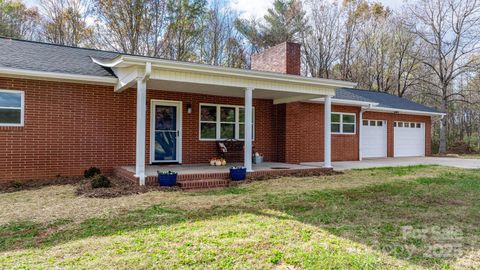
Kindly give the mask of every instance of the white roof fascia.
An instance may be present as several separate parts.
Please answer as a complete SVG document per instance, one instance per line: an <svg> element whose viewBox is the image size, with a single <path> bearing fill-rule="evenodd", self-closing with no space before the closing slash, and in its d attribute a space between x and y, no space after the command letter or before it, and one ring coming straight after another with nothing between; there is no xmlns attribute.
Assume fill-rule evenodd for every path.
<svg viewBox="0 0 480 270"><path fill-rule="evenodd" d="M20 78L29 78L43 80L56 81L79 82L91 84L112 85L116 85L118 80L116 79L118 78L86 75L82 75L66 73L54 72L35 71L31 70L19 69L12 68L0 67L0 76L5 76Z"/></svg>
<svg viewBox="0 0 480 270"><path fill-rule="evenodd" d="M433 116L444 116L447 114L443 113L435 112L430 112L414 110L397 109L393 108L381 107L373 107L368 110L368 111L381 112L393 113L406 114L418 115Z"/></svg>
<svg viewBox="0 0 480 270"><path fill-rule="evenodd" d="M95 59L91 59L98 64L107 67L122 67L133 65L145 66L147 62L150 62L153 68L158 68L196 72L201 73L205 73L213 75L223 75L234 76L247 79L251 78L277 81L284 81L290 83L296 83L313 86L336 88L351 88L356 86L356 83L336 80L313 78L279 73L269 72L231 68L201 64L168 60L137 56L121 55L114 59L106 61Z"/></svg>

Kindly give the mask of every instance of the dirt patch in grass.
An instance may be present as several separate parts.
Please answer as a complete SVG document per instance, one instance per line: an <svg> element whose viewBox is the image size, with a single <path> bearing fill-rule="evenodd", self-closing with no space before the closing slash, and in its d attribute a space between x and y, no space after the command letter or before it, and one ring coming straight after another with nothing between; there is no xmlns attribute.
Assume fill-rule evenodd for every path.
<svg viewBox="0 0 480 270"><path fill-rule="evenodd" d="M145 193L151 191L176 191L181 190L177 187L173 187L169 188L168 187L148 186L142 186L136 185L126 179L114 177L108 177L111 183L111 187L105 188L92 188L91 183L89 179L84 179L80 182L76 188L75 193L78 196L83 196L93 198L113 198L117 197L126 196Z"/></svg>
<svg viewBox="0 0 480 270"><path fill-rule="evenodd" d="M35 180L23 181L12 181L5 183L0 183L0 193L7 193L16 192L24 190L28 190L39 189L47 186L58 185L74 185L80 183L83 179L83 177L59 177L52 179Z"/></svg>

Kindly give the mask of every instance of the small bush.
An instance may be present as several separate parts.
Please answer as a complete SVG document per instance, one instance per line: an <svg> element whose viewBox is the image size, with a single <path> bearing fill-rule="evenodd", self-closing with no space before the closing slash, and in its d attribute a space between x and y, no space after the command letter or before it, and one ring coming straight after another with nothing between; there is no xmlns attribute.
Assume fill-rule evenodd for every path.
<svg viewBox="0 0 480 270"><path fill-rule="evenodd" d="M9 183L11 184L10 185L12 188L19 189L22 187L23 187L23 183L18 181L13 181Z"/></svg>
<svg viewBox="0 0 480 270"><path fill-rule="evenodd" d="M94 176L90 179L92 188L107 188L111 186L111 183L109 179L105 176L101 174L98 174Z"/></svg>
<svg viewBox="0 0 480 270"><path fill-rule="evenodd" d="M85 178L90 178L96 175L97 175L101 174L101 170L99 168L95 167L91 167L87 170L85 170L84 175Z"/></svg>

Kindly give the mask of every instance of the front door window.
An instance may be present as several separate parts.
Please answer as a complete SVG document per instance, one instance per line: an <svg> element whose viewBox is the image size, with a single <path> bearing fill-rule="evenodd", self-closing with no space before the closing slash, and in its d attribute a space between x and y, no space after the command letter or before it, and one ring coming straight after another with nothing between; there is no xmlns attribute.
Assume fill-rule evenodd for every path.
<svg viewBox="0 0 480 270"><path fill-rule="evenodd" d="M167 105L156 105L154 110L155 114L154 135L155 140L154 151L154 161L177 161L177 149L178 137L179 133L177 121L177 106Z"/></svg>

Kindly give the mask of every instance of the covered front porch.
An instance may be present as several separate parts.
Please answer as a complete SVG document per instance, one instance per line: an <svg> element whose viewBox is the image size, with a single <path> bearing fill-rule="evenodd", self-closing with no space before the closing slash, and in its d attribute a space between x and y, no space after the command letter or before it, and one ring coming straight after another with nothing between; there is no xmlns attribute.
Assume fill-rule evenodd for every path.
<svg viewBox="0 0 480 270"><path fill-rule="evenodd" d="M157 181L157 171L174 171L178 173L177 181L180 186L185 189L193 189L209 187L221 187L228 186L229 180L229 168L232 166L242 166L244 163L233 163L226 166L211 166L207 164L169 165L147 165L145 171L146 185L156 185ZM313 173L319 174L331 172L332 168L326 168L322 165L317 165L313 166L308 165L292 164L277 162L265 162L260 164L252 164L252 171L247 173L247 177L254 178L264 176L277 176L299 174L308 174ZM136 170L136 166L124 166L116 168L114 172L116 176L122 177L134 181L138 180L135 176Z"/></svg>
<svg viewBox="0 0 480 270"><path fill-rule="evenodd" d="M189 157L204 150L199 145L205 145L208 141L212 143L231 137L224 137L221 130L223 124L234 124L233 138L244 142L243 153L243 164L249 173L283 170L273 167L295 167L291 164L269 163L258 166L252 165L253 145L255 135L255 144L262 148L282 147L276 144L266 144L263 138L268 136L272 141L289 130L261 130L254 132L254 125L267 125L274 111L265 109L254 111L254 101L266 103L274 106L288 103L322 98L324 106L324 168L331 169L331 99L337 87L353 87L353 83L266 72L218 67L142 57L122 55L115 59L107 61L93 59L100 65L111 68L120 80L114 92L136 91L136 135L135 166L121 167L124 172L133 173L140 185L145 185L156 172L157 167L147 165L175 162L182 165L174 165L171 169L177 171L181 175L201 175L205 180L211 174L217 179L225 174L227 169L196 165L195 169L189 165L185 165L185 160L207 163L212 156L208 153L201 159ZM217 103L217 122L208 120L203 122L216 126L214 137L202 137L201 116L196 114L204 101L198 102L199 97L205 100L223 100ZM157 141L156 132L161 132L171 142L175 144L171 150L175 152L164 160L157 158L155 154ZM239 98L244 101L240 104L244 114L242 120L238 120L240 112L239 105L235 110L235 119L232 123L219 119L222 104L231 105L229 98L238 103ZM171 115L175 115L175 122L162 130L156 128L156 103L163 110L171 108ZM296 165L295 169L307 169L303 166ZM188 132L184 131L183 126L188 126ZM297 119L297 121L308 121L308 119ZM266 161L279 161L274 158ZM188 102L184 101L188 94ZM151 92L159 93L153 96Z"/></svg>

